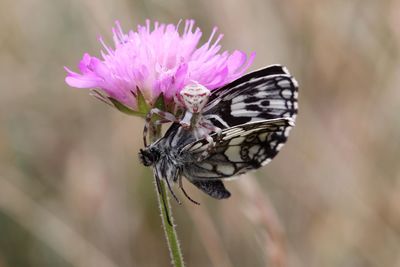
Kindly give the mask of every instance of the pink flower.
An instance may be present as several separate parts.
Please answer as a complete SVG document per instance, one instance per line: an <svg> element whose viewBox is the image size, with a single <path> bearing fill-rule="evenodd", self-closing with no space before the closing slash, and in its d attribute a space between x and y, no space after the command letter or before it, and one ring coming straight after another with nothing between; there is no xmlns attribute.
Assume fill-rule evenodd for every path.
<svg viewBox="0 0 400 267"><path fill-rule="evenodd" d="M224 35L220 34L215 38L217 28L214 28L210 37L206 43L198 47L202 32L198 27L194 28L194 20L187 20L184 26L183 33L179 34L179 25L154 23L153 30L148 19L145 26L138 26L137 31L123 32L118 21L113 31L114 48L107 46L100 37L104 50L100 59L85 53L79 64L79 73L74 72L69 69L65 68L68 73L65 80L68 85L78 88L95 88L98 96L105 100L110 100L115 105L120 104L132 111L141 111L139 100L141 94L147 107L152 107L162 93L166 106L173 104L174 97L187 83L198 82L210 90L220 87L241 76L253 61L254 52L248 57L244 52L236 50L231 53L225 51L221 52L221 47L219 43Z"/></svg>

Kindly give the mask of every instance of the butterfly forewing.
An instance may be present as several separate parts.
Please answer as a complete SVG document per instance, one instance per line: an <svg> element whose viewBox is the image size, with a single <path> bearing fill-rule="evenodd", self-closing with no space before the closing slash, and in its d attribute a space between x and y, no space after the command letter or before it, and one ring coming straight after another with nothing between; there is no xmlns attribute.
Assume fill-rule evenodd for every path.
<svg viewBox="0 0 400 267"><path fill-rule="evenodd" d="M241 124L268 119L281 118L295 118L297 111L297 102L298 86L296 81L288 72L285 67L277 65L273 65L257 71L250 73L223 87L212 92L209 102L204 109L203 114L211 120L213 124L220 128L226 128Z"/></svg>

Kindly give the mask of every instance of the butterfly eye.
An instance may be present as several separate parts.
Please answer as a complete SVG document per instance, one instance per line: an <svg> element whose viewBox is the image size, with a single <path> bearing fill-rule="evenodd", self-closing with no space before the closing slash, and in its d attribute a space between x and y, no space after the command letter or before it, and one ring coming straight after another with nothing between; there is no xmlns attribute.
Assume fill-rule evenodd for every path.
<svg viewBox="0 0 400 267"><path fill-rule="evenodd" d="M140 149L139 156L139 158L141 162L144 166L150 166L154 164L159 158L160 155L158 151L154 149Z"/></svg>

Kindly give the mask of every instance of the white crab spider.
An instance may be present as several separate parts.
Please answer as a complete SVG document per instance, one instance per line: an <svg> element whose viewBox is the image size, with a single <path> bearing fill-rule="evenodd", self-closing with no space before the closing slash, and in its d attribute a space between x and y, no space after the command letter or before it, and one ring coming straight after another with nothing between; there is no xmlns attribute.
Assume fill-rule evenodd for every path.
<svg viewBox="0 0 400 267"><path fill-rule="evenodd" d="M163 111L157 108L152 108L146 117L143 135L144 144L147 148L147 137L150 126L154 127L163 123L173 122L178 123L186 130L192 130L196 139L205 138L209 143L209 150L211 150L214 144L213 139L208 135L212 132L220 133L221 129L213 125L211 121L202 116L202 110L207 103L211 92L204 86L196 82L189 84L182 89L179 95L175 97L175 101L181 105L184 109L184 112L181 119L170 113ZM151 121L154 114L158 115L161 119L154 122Z"/></svg>

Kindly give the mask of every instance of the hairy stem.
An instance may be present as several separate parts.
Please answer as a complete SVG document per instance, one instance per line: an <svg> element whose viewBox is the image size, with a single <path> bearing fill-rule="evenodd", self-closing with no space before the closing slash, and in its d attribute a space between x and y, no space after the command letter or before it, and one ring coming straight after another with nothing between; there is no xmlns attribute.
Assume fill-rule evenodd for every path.
<svg viewBox="0 0 400 267"><path fill-rule="evenodd" d="M161 214L162 222L163 227L169 250L171 259L173 266L178 267L184 267L184 263L180 245L174 223L174 220L170 203L170 200L167 194L167 192L165 183L162 179L160 182L160 187L161 193L158 192L157 184L156 180L154 183L156 187L157 197L158 202ZM151 143L159 138L161 134L161 127L157 127L156 131L154 136L150 136ZM165 205L163 203L165 200ZM165 196L164 198L161 196Z"/></svg>

